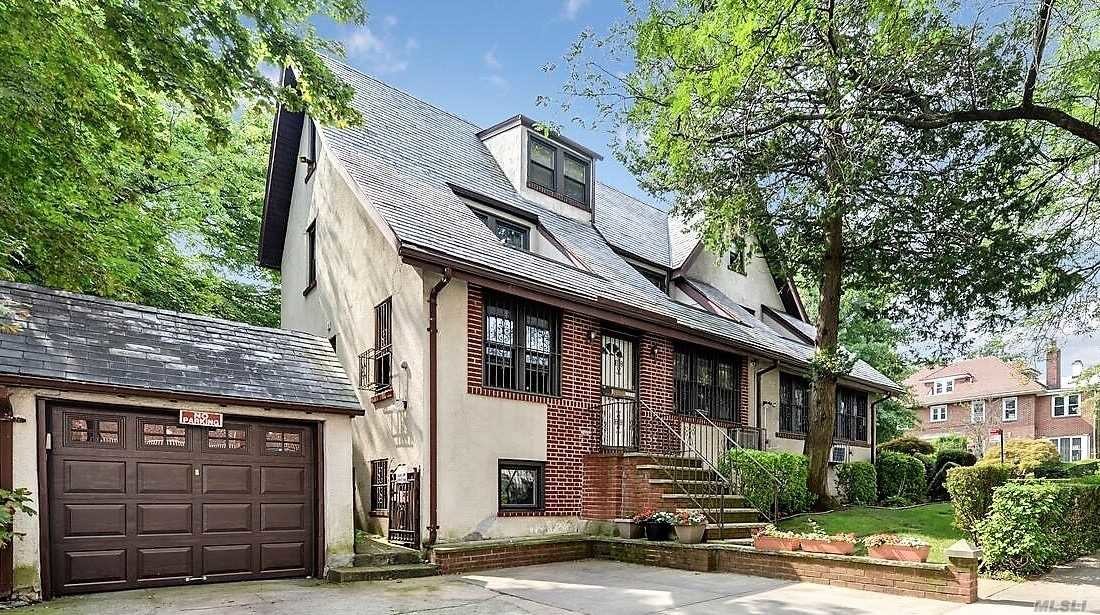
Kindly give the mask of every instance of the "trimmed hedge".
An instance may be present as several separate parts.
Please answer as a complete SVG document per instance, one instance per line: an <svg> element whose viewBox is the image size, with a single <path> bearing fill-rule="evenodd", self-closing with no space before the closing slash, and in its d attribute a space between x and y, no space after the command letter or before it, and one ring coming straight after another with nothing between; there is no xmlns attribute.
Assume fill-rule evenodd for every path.
<svg viewBox="0 0 1100 615"><path fill-rule="evenodd" d="M968 467L977 464L977 457L968 451L955 449L943 449L936 452L931 476L929 480L928 494L931 500L941 501L949 498L946 486L947 470L954 466Z"/></svg>
<svg viewBox="0 0 1100 615"><path fill-rule="evenodd" d="M1026 482L1008 484L996 490L988 518L978 523L978 537L983 549L985 567L992 572L1008 572L1020 575L1034 575L1044 573L1056 565L1067 562L1100 548L1100 485L1093 485L1059 482Z"/></svg>
<svg viewBox="0 0 1100 615"><path fill-rule="evenodd" d="M837 490L843 500L850 505L862 505L873 504L877 498L877 483L875 467L870 462L862 461L856 461L841 464L836 467L836 482Z"/></svg>
<svg viewBox="0 0 1100 615"><path fill-rule="evenodd" d="M1039 476L1048 475L1052 473L1056 474L1062 463L1060 455L1055 445L1048 440L1042 439L1034 439L1014 438L1006 442L1004 446L1004 453L1005 463L1015 466L1015 472L1018 477L1022 477L1032 474ZM990 446L980 463L1000 463L1000 446Z"/></svg>
<svg viewBox="0 0 1100 615"><path fill-rule="evenodd" d="M803 455L783 452L736 449L730 451L720 464L720 469L725 473L735 472L734 482L741 485L742 494L755 506L770 509L774 496L778 496L778 503L781 516L808 511L815 500L807 488L808 474L808 459ZM760 468L761 465L782 482L782 487L777 494L773 479Z"/></svg>
<svg viewBox="0 0 1100 615"><path fill-rule="evenodd" d="M995 489L1007 483L1013 477L1013 467L1006 464L981 464L970 467L954 468L947 470L946 489L953 505L956 527L977 540L977 524L985 518L991 506Z"/></svg>
<svg viewBox="0 0 1100 615"><path fill-rule="evenodd" d="M889 500L898 504L902 500L912 503L917 503L923 501L926 495L926 471L924 463L912 455L887 451L880 451L875 462L878 498L883 501Z"/></svg>
<svg viewBox="0 0 1100 615"><path fill-rule="evenodd" d="M921 454L930 455L936 450L932 443L913 436L902 436L878 445L878 451L887 451L912 455Z"/></svg>

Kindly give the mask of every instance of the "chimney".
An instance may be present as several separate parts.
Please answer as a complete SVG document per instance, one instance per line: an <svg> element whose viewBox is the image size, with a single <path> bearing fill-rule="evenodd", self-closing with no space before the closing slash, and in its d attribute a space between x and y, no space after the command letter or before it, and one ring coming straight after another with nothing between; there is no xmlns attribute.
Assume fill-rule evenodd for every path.
<svg viewBox="0 0 1100 615"><path fill-rule="evenodd" d="M1060 388L1062 384L1061 373L1061 353L1060 348L1056 346L1052 346L1047 352L1046 361L1046 384L1048 388L1055 389Z"/></svg>

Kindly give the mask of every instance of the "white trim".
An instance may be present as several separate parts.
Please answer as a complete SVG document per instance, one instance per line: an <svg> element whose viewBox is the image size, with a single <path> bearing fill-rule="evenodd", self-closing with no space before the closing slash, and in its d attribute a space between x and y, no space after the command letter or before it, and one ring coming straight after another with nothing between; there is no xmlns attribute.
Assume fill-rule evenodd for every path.
<svg viewBox="0 0 1100 615"><path fill-rule="evenodd" d="M1081 395L1078 393L1068 393L1063 395L1056 395L1051 397L1051 417L1056 419L1081 417ZM1068 400L1072 397L1076 397L1076 404L1072 406L1076 408L1076 413L1069 413L1070 405ZM1055 407L1058 401L1062 401L1063 413L1060 415L1055 413Z"/></svg>
<svg viewBox="0 0 1100 615"><path fill-rule="evenodd" d="M1056 447L1059 447L1059 453L1061 456L1061 451L1058 441L1064 439L1071 440L1070 444L1071 458L1072 456L1072 438L1081 438L1081 460L1090 459L1089 437L1086 433L1080 435L1052 436L1045 437L1047 440L1052 442ZM1063 459L1063 461L1070 461L1072 460Z"/></svg>
<svg viewBox="0 0 1100 615"><path fill-rule="evenodd" d="M1008 397L1003 399L1002 400L1002 421L1007 422L1013 422L1019 419L1018 397ZM1013 417L1008 419L1007 412L1007 402L1011 400L1013 403Z"/></svg>
<svg viewBox="0 0 1100 615"><path fill-rule="evenodd" d="M970 421L972 424L985 422L986 414L986 405L984 399L977 399L970 402ZM976 404L981 404L981 408L979 418L975 421Z"/></svg>
<svg viewBox="0 0 1100 615"><path fill-rule="evenodd" d="M932 395L936 396L949 394L954 392L955 388L954 386L955 378L951 377L952 378L941 378L935 379L932 383Z"/></svg>
<svg viewBox="0 0 1100 615"><path fill-rule="evenodd" d="M944 404L939 405L934 405L929 407L929 422L935 423L946 422L948 419L948 406ZM936 419L936 412L939 408L943 410L942 418Z"/></svg>

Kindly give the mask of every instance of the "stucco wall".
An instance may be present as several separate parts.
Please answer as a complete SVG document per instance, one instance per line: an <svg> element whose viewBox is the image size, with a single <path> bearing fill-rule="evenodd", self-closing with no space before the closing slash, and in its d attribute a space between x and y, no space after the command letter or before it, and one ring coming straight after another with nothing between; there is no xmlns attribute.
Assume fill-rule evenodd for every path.
<svg viewBox="0 0 1100 615"><path fill-rule="evenodd" d="M283 280L282 327L336 338L336 351L350 379L356 384L359 376L359 355L375 346L374 307L392 296L392 366L393 396L373 402L372 392L360 389L359 396L367 415L354 420L355 516L357 526L375 532L386 532L388 517L370 517L370 461L387 458L390 471L402 464L414 467L425 467L426 415L426 290L420 270L402 263L387 235L388 230L360 200L322 142L317 169L308 184L302 185L305 166L300 164L290 213L282 266ZM316 222L316 288L303 296L307 277L305 232L311 222Z"/></svg>
<svg viewBox="0 0 1100 615"><path fill-rule="evenodd" d="M759 313L761 303L779 311L785 311L773 277L765 259L758 255L750 257L746 264L746 275L728 269L728 254L717 256L704 248L688 266L686 276L704 281L713 286L738 303Z"/></svg>
<svg viewBox="0 0 1100 615"><path fill-rule="evenodd" d="M179 402L141 397L69 392L50 389L11 388L11 401L15 415L25 418L27 422L14 424L14 462L13 483L15 488L26 488L32 492L31 506L39 512L45 508L46 502L39 492L37 455L38 445L37 400L60 400L79 401L126 406L137 406L174 411L181 409L220 412L230 415L317 422L323 441L324 463L324 484L317 489L324 499L325 565L329 567L346 565L351 562L354 540L352 478L352 439L351 418L343 415L299 412L242 406ZM13 553L17 588L22 592L40 593L41 587L41 571L40 516L18 515L15 520L15 531L23 534L23 539L15 541Z"/></svg>

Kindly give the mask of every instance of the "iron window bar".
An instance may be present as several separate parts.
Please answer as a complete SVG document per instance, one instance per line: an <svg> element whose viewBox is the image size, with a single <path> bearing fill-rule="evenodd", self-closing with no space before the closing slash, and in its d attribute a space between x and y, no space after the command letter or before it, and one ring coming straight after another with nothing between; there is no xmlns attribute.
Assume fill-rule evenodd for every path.
<svg viewBox="0 0 1100 615"><path fill-rule="evenodd" d="M675 351L674 384L675 405L678 414L691 417L696 413L704 413L708 416L722 421L740 423L741 377L742 363L738 356L691 347L693 348L679 348Z"/></svg>
<svg viewBox="0 0 1100 615"><path fill-rule="evenodd" d="M544 395L558 395L560 390L560 316L557 310L544 305L496 293L486 293L484 302L483 383L486 387L505 389Z"/></svg>
<svg viewBox="0 0 1100 615"><path fill-rule="evenodd" d="M392 387L391 378L392 354L389 348L383 349L372 348L359 355L359 388L374 393L385 391Z"/></svg>

